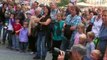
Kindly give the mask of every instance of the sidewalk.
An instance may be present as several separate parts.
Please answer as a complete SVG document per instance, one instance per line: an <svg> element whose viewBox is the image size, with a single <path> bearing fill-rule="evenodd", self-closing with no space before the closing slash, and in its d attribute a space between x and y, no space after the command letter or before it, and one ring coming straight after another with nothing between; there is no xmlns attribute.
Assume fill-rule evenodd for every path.
<svg viewBox="0 0 107 60"><path fill-rule="evenodd" d="M21 53L18 51L10 50L5 47L5 46L0 44L0 60L34 60L32 59L34 55L31 55L31 54L27 52L25 53ZM52 58L50 53L47 53L47 55L46 60L53 60L50 58Z"/></svg>

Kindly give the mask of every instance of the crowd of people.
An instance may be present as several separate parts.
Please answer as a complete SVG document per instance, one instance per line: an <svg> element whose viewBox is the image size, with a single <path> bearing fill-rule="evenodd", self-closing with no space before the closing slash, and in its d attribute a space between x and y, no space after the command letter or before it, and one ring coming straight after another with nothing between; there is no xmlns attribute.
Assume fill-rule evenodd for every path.
<svg viewBox="0 0 107 60"><path fill-rule="evenodd" d="M6 45L8 49L17 50L15 51L20 51L21 53L29 51L33 54L35 54L35 58L34 56L33 59L38 59L45 60L45 58L47 54L48 50L51 54L52 52L52 60L64 60L64 54L62 51L65 51L69 49L71 53L70 55L70 59L73 60L107 60L107 10L100 7L94 8L90 8L86 7L89 9L83 11L75 4L69 3L67 6L67 8L59 8L55 2L51 2L49 5L49 6L44 4L40 4L36 1L31 4L28 3L30 2L24 3L14 3L13 1L9 1L7 2L2 2L0 5L0 40L1 44ZM62 49L61 53L60 55L56 53L56 52L54 49L55 47L60 49L61 51ZM7 40L8 46L6 43Z"/></svg>

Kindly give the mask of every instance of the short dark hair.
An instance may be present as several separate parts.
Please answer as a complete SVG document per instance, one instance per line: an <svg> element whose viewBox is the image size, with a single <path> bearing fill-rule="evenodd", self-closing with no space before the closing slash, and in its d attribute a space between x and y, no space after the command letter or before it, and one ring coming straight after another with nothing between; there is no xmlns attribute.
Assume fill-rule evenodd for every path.
<svg viewBox="0 0 107 60"><path fill-rule="evenodd" d="M76 13L78 16L81 11L79 7L74 5L73 7L75 8L76 12Z"/></svg>
<svg viewBox="0 0 107 60"><path fill-rule="evenodd" d="M107 12L107 10L103 10L102 12Z"/></svg>
<svg viewBox="0 0 107 60"><path fill-rule="evenodd" d="M33 3L37 3L38 6L40 4L36 1Z"/></svg>

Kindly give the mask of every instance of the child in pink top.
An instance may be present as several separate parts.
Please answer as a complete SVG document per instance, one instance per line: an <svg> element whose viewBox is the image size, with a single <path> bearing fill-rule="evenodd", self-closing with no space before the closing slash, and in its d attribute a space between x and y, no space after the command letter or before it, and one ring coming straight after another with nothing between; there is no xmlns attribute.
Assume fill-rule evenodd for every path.
<svg viewBox="0 0 107 60"><path fill-rule="evenodd" d="M85 25L81 23L77 26L77 32L74 38L75 40L74 41L74 45L79 44L79 37L80 35L85 33Z"/></svg>

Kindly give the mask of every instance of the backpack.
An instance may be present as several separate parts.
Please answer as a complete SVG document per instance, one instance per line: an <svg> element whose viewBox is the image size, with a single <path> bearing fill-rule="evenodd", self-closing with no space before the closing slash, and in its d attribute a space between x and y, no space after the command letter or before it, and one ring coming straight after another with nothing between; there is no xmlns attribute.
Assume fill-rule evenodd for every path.
<svg viewBox="0 0 107 60"><path fill-rule="evenodd" d="M98 37L93 40L93 41L95 45L95 47L96 49L100 41L100 39Z"/></svg>

